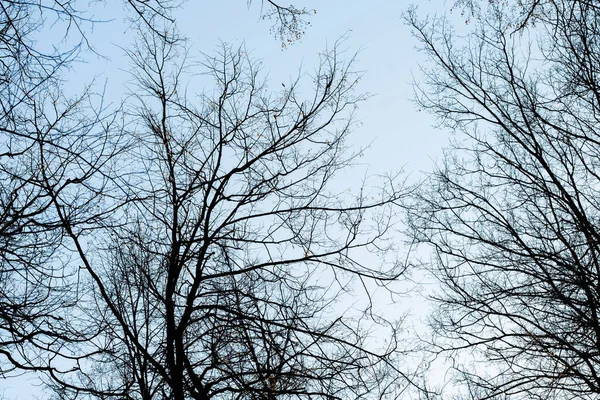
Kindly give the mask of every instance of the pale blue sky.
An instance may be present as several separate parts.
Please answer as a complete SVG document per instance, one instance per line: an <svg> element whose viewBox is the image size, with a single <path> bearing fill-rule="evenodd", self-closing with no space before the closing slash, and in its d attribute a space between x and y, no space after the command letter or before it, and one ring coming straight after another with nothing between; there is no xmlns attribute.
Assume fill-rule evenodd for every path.
<svg viewBox="0 0 600 400"><path fill-rule="evenodd" d="M217 49L221 41L235 45L244 44L254 57L263 61L274 89L278 90L279 82L287 82L290 76L297 74L300 64L310 71L316 66L319 53L342 36L347 34L346 44L349 57L352 52L360 51L356 68L366 73L358 89L374 95L370 100L362 104L356 116L363 124L357 128L353 137L358 147L373 142L370 150L365 153L365 161L371 165L372 172L380 172L405 166L410 175L431 169L433 159L439 158L442 147L447 143L447 133L432 128L433 119L425 113L419 113L411 100L413 75L419 79L418 63L423 57L415 49L417 43L402 19L402 14L413 1L388 0L356 1L330 0L326 1L306 0L294 3L318 11L310 20L311 24L301 41L282 49L280 41L270 33L271 22L259 20L260 0L255 0L249 10L244 0L226 1L189 1L176 13L178 29L190 40L191 57L199 56L200 51L209 53ZM133 39L135 32L126 29L120 21L115 20L104 24L97 24L91 37L97 50L109 59L104 60L92 55L86 57L88 64L76 67L70 83L80 87L94 75L100 83L107 82L109 98L117 99L116 93L122 91L127 65L118 46L127 46ZM420 14L443 13L451 8L445 0L425 0L418 3ZM116 11L107 6L95 9L94 14L100 18L115 17Z"/></svg>

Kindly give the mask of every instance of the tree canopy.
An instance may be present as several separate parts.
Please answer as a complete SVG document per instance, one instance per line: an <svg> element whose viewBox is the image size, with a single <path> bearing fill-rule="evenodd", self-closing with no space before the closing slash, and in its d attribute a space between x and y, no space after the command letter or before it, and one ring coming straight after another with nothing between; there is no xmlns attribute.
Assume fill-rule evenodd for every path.
<svg viewBox="0 0 600 400"><path fill-rule="evenodd" d="M36 376L41 385L39 396L60 399L198 399L202 400L349 399L593 399L600 393L600 217L599 124L600 6L588 0L452 1L449 15L421 14L415 6L404 14L426 60L415 77L415 107L437 117L437 128L452 134L452 143L432 172L407 182L401 173L369 175L352 132L360 125L355 111L371 97L359 83L364 75L343 38L329 44L285 83L272 84L266 62L255 59L244 44L222 43L212 52L189 40L176 19L187 5L173 0L131 0L94 3L111 7L130 41L113 46L126 56L128 80L116 94L90 81L75 91L69 83L92 57L102 57L96 27L108 23L77 0L29 2L18 0L0 4L0 377ZM273 48L283 52L304 38L317 11L298 2L262 1L231 3L251 10L259 28L271 32ZM409 297L432 293L429 331L413 331L420 321L404 321L395 307L408 274L414 278ZM390 132L404 127L395 113L389 113ZM389 168L397 170L403 160L389 159ZM434 286L418 287L432 277ZM392 145L405 145L404 136Z"/></svg>
<svg viewBox="0 0 600 400"><path fill-rule="evenodd" d="M438 116L440 125L455 131L455 145L410 207L410 221L416 240L427 244L433 253L429 267L442 285L434 300L440 305L433 320L435 352L451 356L469 398L597 398L599 387L598 270L598 98L598 8L594 3L582 1L532 2L526 13L516 11L510 4L492 4L464 41L454 36L450 26L438 20L422 21L414 13L407 16L430 61L424 68L428 79L418 90L418 104Z"/></svg>
<svg viewBox="0 0 600 400"><path fill-rule="evenodd" d="M378 315L366 290L368 285L388 286L401 276L405 268L397 262L391 236L395 221L393 209L406 194L399 176L370 177L370 185L362 185L357 195L338 190L331 184L340 170L354 164L360 152L350 148L348 138L355 124L354 109L366 97L355 89L360 78L351 56L342 52L337 43L323 52L313 75L303 74L283 88L270 89L258 63L242 48L224 44L216 54L205 54L202 64L191 66L184 41L171 14L179 3L125 1L126 17L136 29L135 46L126 49L133 81L129 94L118 107L109 104L90 86L75 98L64 94L64 76L80 59L80 50L95 48L91 25L98 24L72 1L42 3L14 2L1 5L3 78L0 82L0 183L0 375L7 377L34 371L57 398L198 399L297 399L396 398L415 382L404 370L398 318ZM275 36L285 43L300 39L311 11L266 0L260 14L272 21ZM50 52L39 49L36 39L51 17L66 39ZM194 75L200 72L211 77L213 87L194 87ZM343 304L359 289L366 301ZM373 342L371 330L385 333Z"/></svg>

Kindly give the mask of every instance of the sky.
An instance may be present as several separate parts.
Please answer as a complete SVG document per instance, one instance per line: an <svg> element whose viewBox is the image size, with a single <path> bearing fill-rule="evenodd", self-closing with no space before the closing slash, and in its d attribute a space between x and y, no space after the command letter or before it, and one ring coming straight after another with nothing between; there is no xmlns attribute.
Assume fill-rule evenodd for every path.
<svg viewBox="0 0 600 400"><path fill-rule="evenodd" d="M413 101L413 81L421 79L419 65L423 58L416 48L418 44L403 21L402 14L411 5L412 1L394 0L350 1L346 0L299 0L294 3L298 6L316 10L302 39L292 45L282 49L281 42L270 31L271 22L260 20L260 0L255 0L249 9L245 0L212 1L187 1L176 13L177 29L189 39L191 57L215 51L221 42L245 46L255 59L261 59L270 84L277 89L297 73L300 65L310 72L317 64L319 53L343 36L348 55L358 52L356 69L365 72L358 89L373 95L360 105L356 117L359 122L350 138L356 149L367 146L359 167L367 174L380 174L403 169L411 181L419 180L440 161L443 148L448 144L449 132L434 128L435 120L429 115L418 111ZM70 72L66 83L67 89L76 93L94 78L99 88L105 85L108 100L117 104L124 94L124 83L130 79L123 49L131 43L135 33L124 25L119 16L123 7L118 1L107 0L103 3L93 3L95 17L109 21L96 24L90 33L91 43L99 55L89 53L81 54L85 62L76 64ZM27 398L39 392L36 380L28 377L0 381L0 398ZM420 15L449 12L451 5L443 0L421 0L418 5ZM423 318L423 310L415 310L414 304L421 301L414 297L406 303L417 319ZM49 35L43 37L41 44L51 45L60 38ZM347 174L348 184L357 175Z"/></svg>
<svg viewBox="0 0 600 400"><path fill-rule="evenodd" d="M365 153L365 161L373 171L396 170L403 167L412 174L430 170L434 160L439 160L442 148L447 142L447 133L433 128L435 121L425 113L420 113L412 100L414 79L419 80L419 62L423 61L422 55L416 49L417 43L402 19L402 13L414 2L402 0L345 1L341 0L318 1L314 0L296 1L297 6L316 10L301 40L283 49L279 40L270 31L271 21L259 20L261 1L255 0L248 9L245 0L186 2L176 13L177 29L189 39L190 56L200 58L200 52L211 53L223 42L236 46L243 44L255 59L260 59L274 89L297 74L300 66L309 72L317 65L318 54L343 36L348 56L358 51L356 69L365 72L359 89L373 96L358 109L357 119L362 122L353 135L357 148L371 144L370 150ZM122 90L124 81L128 81L127 66L121 47L127 47L135 34L120 23L111 8L113 1L107 1L105 6L94 11L98 19L116 18L114 21L95 25L92 38L94 47L105 59L92 55L86 56L87 64L75 70L70 82L75 88L82 87L94 76L99 84L106 84L109 97ZM421 0L418 5L420 15L448 12L451 7L444 0Z"/></svg>

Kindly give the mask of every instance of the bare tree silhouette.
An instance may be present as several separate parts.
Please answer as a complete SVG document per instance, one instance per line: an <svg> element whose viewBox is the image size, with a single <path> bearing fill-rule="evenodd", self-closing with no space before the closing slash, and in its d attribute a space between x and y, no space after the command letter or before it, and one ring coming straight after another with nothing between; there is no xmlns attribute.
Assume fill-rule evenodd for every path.
<svg viewBox="0 0 600 400"><path fill-rule="evenodd" d="M522 25L522 13L513 14L509 7L495 3L461 46L445 21L419 21L413 13L407 16L429 59L426 84L418 91L418 105L438 115L441 124L456 133L455 146L412 205L411 221L416 240L428 244L435 253L429 266L444 286L436 298L439 308L433 322L437 350L456 356L456 365L473 398L596 398L600 389L599 326L597 312L599 304L598 243L598 99L598 62L600 55L597 5L583 1L531 2L539 13L533 26ZM465 351L476 355L480 368L465 363Z"/></svg>

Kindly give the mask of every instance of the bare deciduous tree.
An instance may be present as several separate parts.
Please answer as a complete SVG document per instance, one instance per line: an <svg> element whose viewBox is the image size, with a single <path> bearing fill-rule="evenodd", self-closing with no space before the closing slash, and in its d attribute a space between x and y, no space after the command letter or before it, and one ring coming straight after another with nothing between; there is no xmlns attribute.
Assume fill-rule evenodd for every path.
<svg viewBox="0 0 600 400"><path fill-rule="evenodd" d="M93 221L102 215L93 208L94 196L92 188L99 189L103 180L101 176L89 179L100 171L121 145L121 140L112 134L111 126L116 115L102 104L102 95L93 95L88 87L80 96L68 98L62 93L61 78L76 58L88 38L86 30L93 21L71 1L61 2L52 1L35 3L22 1L0 3L0 374L4 377L27 371L53 372L52 360L68 356L65 346L69 343L75 346L95 335L66 318L79 298L77 287L77 270L66 267L62 258L64 254L62 223L52 206L52 197L45 188L53 180L62 184L52 189L56 193L70 193L75 196L80 186L87 189L86 195L79 198L79 210L66 210L74 224ZM65 41L49 50L38 43L39 36L49 30ZM159 9L149 3L139 3L135 14L141 17L147 8Z"/></svg>
<svg viewBox="0 0 600 400"><path fill-rule="evenodd" d="M420 106L438 115L441 124L456 133L454 151L450 151L412 206L411 221L416 240L428 244L435 254L427 265L439 279L443 287L435 299L440 307L433 321L438 350L453 356L472 398L596 398L600 390L600 323L598 317L600 293L598 222L599 214L598 135L599 85L598 8L594 3L582 1L553 1L538 5L546 12L530 27L499 5L494 5L462 46L445 21L420 21L411 13L408 18L431 63L425 70L429 79L417 94ZM475 353L475 363L468 362Z"/></svg>
<svg viewBox="0 0 600 400"><path fill-rule="evenodd" d="M360 76L352 70L352 62L341 61L338 46L322 55L320 65L313 75L301 77L272 94L260 76L260 65L251 61L245 49L224 46L217 56L207 55L202 67L214 81L215 89L196 97L189 93L186 53L179 43L165 40L152 31L141 36L136 48L129 53L135 78L122 129L132 141L108 172L100 170L102 187L91 191L104 218L76 224L66 210L79 210L78 198L59 193L65 177L45 181L45 187L84 275L81 285L87 289L74 312L98 335L84 344L85 354L69 365L73 368L53 375L55 386L64 397L86 394L99 397L198 399L295 399L397 398L412 381L403 371L397 322L377 314L366 290L372 284L386 286L404 271L395 259L389 235L393 220L393 208L405 193L396 177L381 177L381 187L361 188L357 194L332 189L333 179L341 169L351 166L359 153L349 153L347 139L353 125L353 109L364 97L354 92ZM352 296L359 288L366 301ZM377 340L370 332L378 329Z"/></svg>
<svg viewBox="0 0 600 400"><path fill-rule="evenodd" d="M70 263L69 256L73 249L64 240L65 234L75 229L87 232L106 228L114 222L108 217L136 196L121 185L121 176L113 174L118 155L127 150L132 143L115 124L119 110L109 110L101 98L88 88L79 96L68 98L63 94L61 80L76 59L80 59L82 50L95 48L90 28L97 22L76 1L50 1L37 2L13 1L0 3L0 369L0 376L6 377L26 371L41 371L61 382L65 369L82 370L77 364L89 359L89 342L94 341L107 322L91 325L88 315L93 310L80 306L90 300L89 288L82 277L83 266ZM157 27L171 20L170 11L179 4L168 1L132 1L125 2L129 13L124 15L148 29L164 41L169 41ZM307 12L270 1L263 14L272 18L282 40L288 35L296 37L302 24L300 20ZM49 50L36 40L50 30L64 40ZM79 389L85 391L94 385L83 385Z"/></svg>

